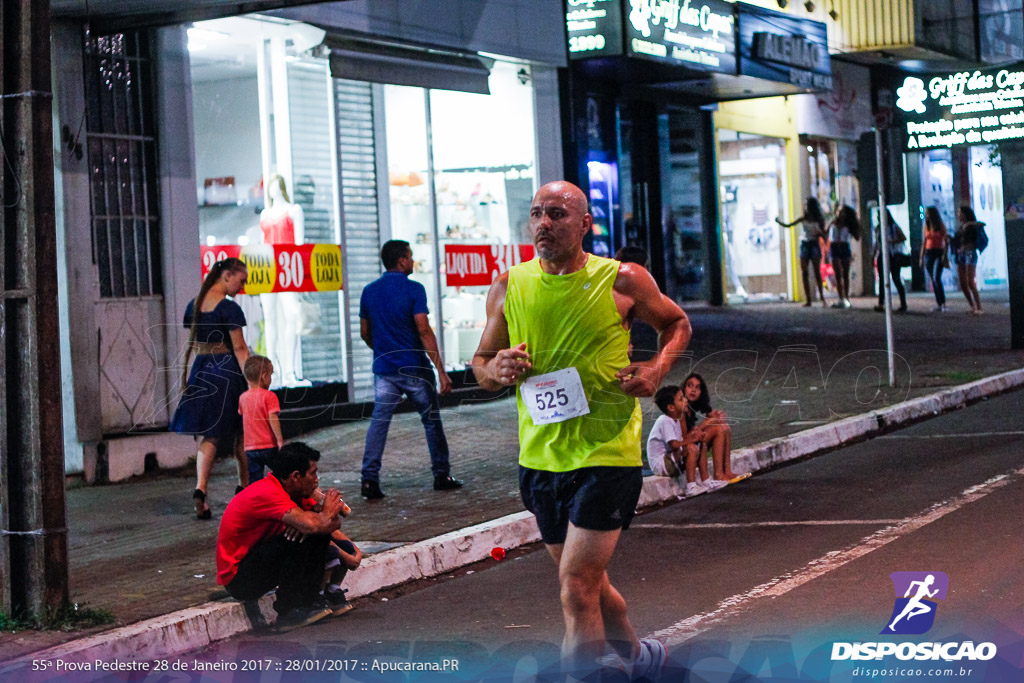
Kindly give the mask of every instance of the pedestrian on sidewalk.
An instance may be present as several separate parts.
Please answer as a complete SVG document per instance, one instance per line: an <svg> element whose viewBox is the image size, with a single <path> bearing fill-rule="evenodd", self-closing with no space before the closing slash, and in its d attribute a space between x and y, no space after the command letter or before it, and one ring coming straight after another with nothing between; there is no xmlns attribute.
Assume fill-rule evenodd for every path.
<svg viewBox="0 0 1024 683"><path fill-rule="evenodd" d="M270 474L237 494L226 508L220 526L216 552L218 584L225 587L231 596L242 601L254 601L276 587L277 629L283 631L314 622L335 613L320 594L324 587L325 567L331 557L330 548L333 533L340 528L341 513L346 506L337 490L328 489L319 503L312 499L318 488L318 463L321 453L302 442L293 442L283 446L270 463Z"/></svg>
<svg viewBox="0 0 1024 683"><path fill-rule="evenodd" d="M976 270L978 261L979 237L984 234L985 223L977 221L975 213L971 207L964 205L959 208L958 221L958 227L951 241L951 245L955 251L955 258L958 268L958 275L960 286L970 307L969 313L980 316L983 312L980 297L976 282ZM987 245L987 235L984 239Z"/></svg>
<svg viewBox="0 0 1024 683"><path fill-rule="evenodd" d="M280 405L276 394L269 390L275 368L269 358L259 355L252 355L246 360L243 370L249 389L240 396L238 412L242 415L245 453L247 462L250 484L264 477L264 468L284 443L280 420Z"/></svg>
<svg viewBox="0 0 1024 683"><path fill-rule="evenodd" d="M231 448L238 466L238 491L248 484L248 468L243 449L238 401L247 386L242 369L250 354L242 333L247 321L239 305L230 299L239 293L247 281L248 271L244 262L236 258L226 258L214 264L205 278L196 298L187 305L184 316L184 326L190 331L184 366L188 367L190 355L195 352L195 359L187 376L182 375L183 393L170 425L170 431L202 437L197 454L197 482L193 497L196 518L202 520L211 519L212 513L207 501L208 480L219 447Z"/></svg>
<svg viewBox="0 0 1024 683"><path fill-rule="evenodd" d="M571 675L580 678L596 668L607 644L611 646L636 678L656 678L667 660L666 646L653 639L639 641L627 617L625 601L609 581L606 570L622 530L629 527L642 487L640 438L641 412L637 396L652 396L690 340L690 323L681 309L660 292L652 276L637 264L622 263L583 252L582 243L594 224L585 194L575 185L562 181L541 186L531 204L529 225L537 257L500 275L491 287L486 301L487 321L472 366L481 387L493 391L513 386L518 390L520 490L525 506L535 515L545 545L557 566L566 631L562 652ZM661 348L653 360L631 363L627 356L629 336L622 322L635 317L648 322L660 333Z"/></svg>
<svg viewBox="0 0 1024 683"><path fill-rule="evenodd" d="M813 273L822 305L827 306L824 294L824 289L820 266L822 254L819 239L828 237L825 228L825 219L818 200L813 197L806 198L804 214L789 223L785 223L777 216L776 221L780 226L788 228L801 222L803 233L799 254L803 286L806 300L804 306L809 308L812 304L813 297L808 270L809 266L813 266Z"/></svg>
<svg viewBox="0 0 1024 683"><path fill-rule="evenodd" d="M647 458L652 471L657 475L674 477L685 473L685 492L688 497L704 492L704 488L696 482L697 471L699 468L702 482L710 481L706 458L699 458L702 448L694 433L684 433L685 427L686 400L680 387L676 385L665 385L656 392L654 399L657 406L663 414L657 418L648 437L647 446Z"/></svg>
<svg viewBox="0 0 1024 683"><path fill-rule="evenodd" d="M900 305L896 313L906 313L907 309L906 292L901 273L903 267L911 266L911 257L902 251L903 245L906 241L906 235L895 221L887 207L886 214L888 221L888 234L886 242L889 253L889 272L892 283L896 287L900 301ZM883 271L883 263L880 250L880 227L876 234L876 241L874 249L874 255L876 263L876 269L881 279L878 302L875 307L875 311L884 311L885 296L888 286Z"/></svg>
<svg viewBox="0 0 1024 683"><path fill-rule="evenodd" d="M855 210L847 205L842 205L829 226L829 257L834 269L837 293L839 297L839 302L833 304L833 308L850 308L852 305L849 298L850 284L850 271L852 259L851 238L860 240L860 225Z"/></svg>
<svg viewBox="0 0 1024 683"><path fill-rule="evenodd" d="M936 306L932 312L946 312L945 295L942 279L944 269L948 267L947 247L950 239L943 221L936 206L928 206L925 211L925 220L923 240L919 259L919 263L932 280Z"/></svg>
<svg viewBox="0 0 1024 683"><path fill-rule="evenodd" d="M450 475L449 448L441 420L438 393L430 363L436 368L442 396L452 391L452 382L446 372L435 335L429 323L426 293L423 285L409 278L413 271L412 251L408 241L390 240L383 245L380 254L386 273L363 289L360 305L361 338L373 350L374 408L366 437L361 476L361 495L369 500L385 498L380 486L381 462L392 416L404 395L409 397L418 411L425 430L435 490L461 489L462 483Z"/></svg>
<svg viewBox="0 0 1024 683"><path fill-rule="evenodd" d="M705 477L703 481L706 488L716 488L739 476L731 469L731 427L726 421L727 416L722 410L712 410L707 386L701 375L692 372L683 382L682 391L686 402L684 420L687 434L693 433L693 437L702 447L701 458L706 473L706 458L709 451L712 456L714 483Z"/></svg>

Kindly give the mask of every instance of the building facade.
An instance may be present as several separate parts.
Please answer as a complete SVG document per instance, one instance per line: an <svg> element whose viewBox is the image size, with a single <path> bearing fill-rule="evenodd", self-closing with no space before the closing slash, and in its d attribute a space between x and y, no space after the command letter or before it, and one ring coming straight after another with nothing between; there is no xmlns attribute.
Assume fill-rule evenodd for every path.
<svg viewBox="0 0 1024 683"><path fill-rule="evenodd" d="M372 397L371 354L359 338L359 294L381 271L379 248L388 239L406 239L413 247L417 279L427 288L432 320L450 371L464 370L483 330L485 285L474 268L504 269L519 259L531 197L537 184L562 177L557 69L565 64L562 19L557 3L446 2L446 13L358 1L291 7L266 13L94 34L90 23L70 18L54 22L55 146L63 296L66 470L90 481L116 480L154 468L183 465L195 450L191 438L165 432L178 399L186 339L182 313L212 261L238 254L250 265L250 283L239 301L247 315L246 342L275 361L284 411L329 412L338 404Z"/></svg>

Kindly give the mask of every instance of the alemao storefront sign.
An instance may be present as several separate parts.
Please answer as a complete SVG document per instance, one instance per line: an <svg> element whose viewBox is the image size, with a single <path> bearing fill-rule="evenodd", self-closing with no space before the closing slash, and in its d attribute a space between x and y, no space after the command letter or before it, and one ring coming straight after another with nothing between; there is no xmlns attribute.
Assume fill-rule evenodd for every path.
<svg viewBox="0 0 1024 683"><path fill-rule="evenodd" d="M895 90L895 105L899 120L906 130L906 151L946 148L960 145L993 144L1004 140L1024 138L1024 67L967 71L931 76L904 75Z"/></svg>

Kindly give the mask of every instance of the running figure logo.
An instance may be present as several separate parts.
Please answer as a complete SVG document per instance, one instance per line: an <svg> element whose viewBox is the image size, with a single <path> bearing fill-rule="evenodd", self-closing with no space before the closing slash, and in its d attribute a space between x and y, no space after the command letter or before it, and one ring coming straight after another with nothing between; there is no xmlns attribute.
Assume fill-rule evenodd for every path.
<svg viewBox="0 0 1024 683"><path fill-rule="evenodd" d="M922 634L928 631L933 625L937 607L937 602L931 598L945 600L950 579L944 572L932 572L895 572L890 575L897 596L894 608L888 624L881 634L902 634L907 635Z"/></svg>

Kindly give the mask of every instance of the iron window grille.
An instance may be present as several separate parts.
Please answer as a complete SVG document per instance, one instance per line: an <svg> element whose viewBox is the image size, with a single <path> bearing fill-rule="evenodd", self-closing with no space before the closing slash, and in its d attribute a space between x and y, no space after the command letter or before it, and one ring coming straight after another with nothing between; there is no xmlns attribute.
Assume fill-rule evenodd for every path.
<svg viewBox="0 0 1024 683"><path fill-rule="evenodd" d="M98 267L101 298L131 298L161 295L163 290L159 254L159 181L155 124L153 116L152 69L148 35L142 31L101 36L85 36L85 60L86 134L89 174L93 260Z"/></svg>

